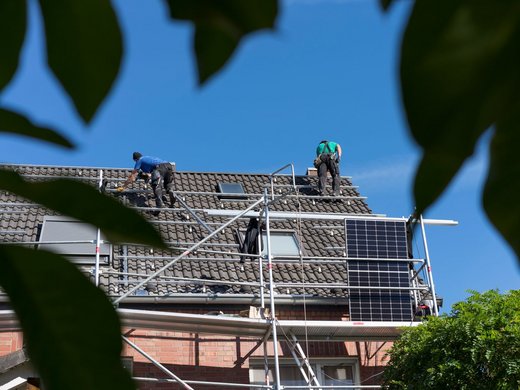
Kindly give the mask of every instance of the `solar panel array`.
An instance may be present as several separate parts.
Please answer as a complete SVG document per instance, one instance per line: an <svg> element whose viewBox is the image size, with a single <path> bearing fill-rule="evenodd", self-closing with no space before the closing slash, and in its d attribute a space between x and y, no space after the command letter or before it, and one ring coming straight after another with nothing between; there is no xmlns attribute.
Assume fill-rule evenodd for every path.
<svg viewBox="0 0 520 390"><path fill-rule="evenodd" d="M412 304L410 292L407 288L411 286L408 261L394 261L399 259L408 260L406 225L405 221L347 220L345 221L346 237L347 273L349 286L359 286L361 289L351 289L349 295L350 320L355 321L412 321ZM404 291L398 288L405 287Z"/></svg>
<svg viewBox="0 0 520 390"><path fill-rule="evenodd" d="M347 243L346 250L348 258L369 258L373 259L377 258L392 259L404 259L408 258L406 229L406 221L400 221L350 220L346 219L346 235Z"/></svg>

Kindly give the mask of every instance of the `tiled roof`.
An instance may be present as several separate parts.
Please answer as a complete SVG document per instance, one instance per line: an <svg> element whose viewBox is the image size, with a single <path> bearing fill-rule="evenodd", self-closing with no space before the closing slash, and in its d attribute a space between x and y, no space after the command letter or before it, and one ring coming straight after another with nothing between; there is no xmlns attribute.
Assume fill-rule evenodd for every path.
<svg viewBox="0 0 520 390"><path fill-rule="evenodd" d="M281 286L276 289L277 294L291 296L311 296L323 298L340 298L346 296L346 290L333 285L346 282L345 263L337 258L344 256L345 238L342 220L313 220L298 218L298 214L315 213L326 215L337 214L371 214L370 209L348 177L341 177L342 196L338 198L321 198L316 195L317 177L304 175L294 177L298 190L269 205L269 212L294 212L294 218L272 219L269 226L272 231L287 230L296 232L300 241L304 258L313 261L302 263L298 257L276 260L272 270L275 283L305 283L305 287ZM135 182L126 192L119 194L111 190L129 175L129 170L112 168L5 165L0 167L17 171L29 180L44 180L61 177L75 178L97 186L101 172L109 193L129 205L134 206L159 230L171 250L154 250L149 247L114 245L111 261L101 267L100 285L111 296L119 296L140 281L167 264L185 250L207 236L208 230L196 221L191 213L177 202L174 208L164 209L157 217L146 209L155 205L151 189L142 181ZM249 222L248 218L241 218L186 257L178 261L166 270L160 278L155 279L135 293L142 297L174 296L190 294L213 296L245 296L258 295L259 269L258 261L247 260L241 263L237 233L245 231ZM210 228L216 229L230 218L207 213L212 210L243 210L262 196L265 188L271 189L269 174L191 172L175 171L175 191L184 201ZM37 241L44 216L57 214L7 192L0 192L0 238L1 242L22 241ZM218 192L218 182L236 182L242 184L245 194L243 199L221 199ZM281 195L292 189L292 175L278 175L272 183L276 196ZM264 264L263 275L266 281L269 273ZM89 273L92 269L92 265L83 268ZM247 282L252 285L240 285L236 282Z"/></svg>

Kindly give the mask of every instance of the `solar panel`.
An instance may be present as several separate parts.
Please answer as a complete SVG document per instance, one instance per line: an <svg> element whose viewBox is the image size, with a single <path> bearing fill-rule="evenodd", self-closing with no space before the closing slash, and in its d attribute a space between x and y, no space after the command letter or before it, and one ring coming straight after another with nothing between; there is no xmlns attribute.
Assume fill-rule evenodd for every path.
<svg viewBox="0 0 520 390"><path fill-rule="evenodd" d="M350 320L355 321L411 321L413 317L410 290L400 290L395 288L402 287L407 288L411 286L408 261L376 260L380 259L408 259L406 228L406 223L402 221L346 220L345 225L346 232L347 270L348 285L353 286L366 287L361 289L351 289L349 293L349 300ZM392 287L392 289L385 289L385 287Z"/></svg>
<svg viewBox="0 0 520 390"><path fill-rule="evenodd" d="M375 258L398 259L404 259L408 258L407 246L406 225L406 221L401 221L352 220L347 219L345 223L346 235L346 252L348 258Z"/></svg>

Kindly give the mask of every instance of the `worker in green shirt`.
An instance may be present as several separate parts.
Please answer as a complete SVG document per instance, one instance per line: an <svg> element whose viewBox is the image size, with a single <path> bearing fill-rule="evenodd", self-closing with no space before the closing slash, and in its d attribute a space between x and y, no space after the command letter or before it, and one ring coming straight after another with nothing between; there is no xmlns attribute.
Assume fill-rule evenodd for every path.
<svg viewBox="0 0 520 390"><path fill-rule="evenodd" d="M320 197L321 196L325 195L325 191L327 180L327 172L330 172L333 180L333 188L334 196L340 196L340 177L339 164L342 153L341 146L335 142L324 140L319 143L319 144L316 150L316 158L314 164L318 171L319 181L318 189Z"/></svg>

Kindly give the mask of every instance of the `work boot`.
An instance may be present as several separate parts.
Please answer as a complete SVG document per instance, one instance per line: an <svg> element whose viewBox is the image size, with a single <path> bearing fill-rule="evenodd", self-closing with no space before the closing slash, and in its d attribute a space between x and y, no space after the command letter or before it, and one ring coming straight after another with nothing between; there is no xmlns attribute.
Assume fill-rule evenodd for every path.
<svg viewBox="0 0 520 390"><path fill-rule="evenodd" d="M153 210L152 213L154 216L158 216L159 215L161 211L160 209L164 208L164 204L162 200L163 199L157 198L156 201L156 206L157 210Z"/></svg>
<svg viewBox="0 0 520 390"><path fill-rule="evenodd" d="M157 204L156 209L151 212L153 216L159 216L160 212L161 214L161 209L165 207L164 206L161 202L161 204Z"/></svg>
<svg viewBox="0 0 520 390"><path fill-rule="evenodd" d="M161 197L157 197L156 200L156 207L159 208L164 208L164 203Z"/></svg>
<svg viewBox="0 0 520 390"><path fill-rule="evenodd" d="M172 194L174 193L169 193L170 203L170 207L172 207L173 208L176 201L176 199L174 195Z"/></svg>

